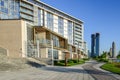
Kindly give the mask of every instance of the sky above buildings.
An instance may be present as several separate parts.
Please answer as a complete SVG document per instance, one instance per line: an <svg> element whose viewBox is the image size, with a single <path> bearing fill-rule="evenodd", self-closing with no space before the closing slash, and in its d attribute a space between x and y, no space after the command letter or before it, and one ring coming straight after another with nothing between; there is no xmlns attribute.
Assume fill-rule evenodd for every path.
<svg viewBox="0 0 120 80"><path fill-rule="evenodd" d="M84 23L84 38L88 45L88 48L91 49L91 34L98 32L100 33L100 48L101 52L104 51L108 51L111 46L113 41L116 43L116 47L118 52L120 49L120 0L40 0L43 2L51 6L60 10L77 18L83 21Z"/></svg>

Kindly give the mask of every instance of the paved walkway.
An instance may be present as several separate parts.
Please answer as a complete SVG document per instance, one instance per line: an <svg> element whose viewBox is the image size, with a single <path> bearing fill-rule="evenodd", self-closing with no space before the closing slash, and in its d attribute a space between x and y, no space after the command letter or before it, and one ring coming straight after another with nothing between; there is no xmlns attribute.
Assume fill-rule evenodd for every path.
<svg viewBox="0 0 120 80"><path fill-rule="evenodd" d="M99 68L100 64L99 64L94 61L89 61L82 65L80 65L69 67L65 67L51 66L35 68L30 68L18 71L12 71L14 72L6 71L7 72L3 71L5 72L1 71L0 74L0 80L120 80L120 77L117 78L119 79L115 78L116 77L110 74L112 73L105 72L103 71Z"/></svg>
<svg viewBox="0 0 120 80"><path fill-rule="evenodd" d="M50 66L39 68L31 68L19 71L9 72L0 72L0 80L94 80L90 75L85 72L81 66L82 65L77 65L79 66L67 67L54 67Z"/></svg>
<svg viewBox="0 0 120 80"><path fill-rule="evenodd" d="M101 66L106 63L100 63L93 66L93 67L103 72L107 73L112 76L113 76L119 80L120 80L120 75L116 74L113 73L102 69L99 67Z"/></svg>
<svg viewBox="0 0 120 80"><path fill-rule="evenodd" d="M95 80L120 80L120 78L117 78L115 76L111 75L111 73L106 72L99 68L100 65L99 65L99 63L95 61L90 61L88 62L89 63L83 66L84 69L93 77L95 78ZM98 65L97 64L98 64ZM96 66L97 65L97 66ZM99 66L98 66L99 65Z"/></svg>

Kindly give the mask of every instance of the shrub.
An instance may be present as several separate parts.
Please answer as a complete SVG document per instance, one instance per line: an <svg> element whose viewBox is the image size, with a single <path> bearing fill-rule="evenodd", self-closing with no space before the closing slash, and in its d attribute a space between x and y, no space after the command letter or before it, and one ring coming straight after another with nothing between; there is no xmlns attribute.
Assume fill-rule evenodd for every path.
<svg viewBox="0 0 120 80"><path fill-rule="evenodd" d="M61 60L58 62L63 63L65 62L65 60Z"/></svg>
<svg viewBox="0 0 120 80"><path fill-rule="evenodd" d="M74 63L78 63L78 60L73 60Z"/></svg>
<svg viewBox="0 0 120 80"><path fill-rule="evenodd" d="M69 59L71 60L68 60L68 63L74 63L73 60Z"/></svg>
<svg viewBox="0 0 120 80"><path fill-rule="evenodd" d="M109 62L109 60L104 58L100 58L98 59L97 60L97 61L102 62Z"/></svg>
<svg viewBox="0 0 120 80"><path fill-rule="evenodd" d="M116 67L120 68L120 62L115 62L113 63Z"/></svg>
<svg viewBox="0 0 120 80"><path fill-rule="evenodd" d="M83 58L84 61L85 59L85 61L90 59L88 58Z"/></svg>

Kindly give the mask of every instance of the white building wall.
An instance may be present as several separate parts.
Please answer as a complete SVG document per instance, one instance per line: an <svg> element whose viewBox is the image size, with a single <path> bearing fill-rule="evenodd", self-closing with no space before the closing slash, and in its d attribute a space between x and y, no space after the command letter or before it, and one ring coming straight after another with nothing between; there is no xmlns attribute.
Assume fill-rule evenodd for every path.
<svg viewBox="0 0 120 80"><path fill-rule="evenodd" d="M67 32L68 29L67 28L68 24L67 26L67 21L68 20L64 19L64 37L67 38L68 38L68 30Z"/></svg>
<svg viewBox="0 0 120 80"><path fill-rule="evenodd" d="M27 56L26 52L27 54L27 45L26 47L27 43L27 27L25 22L23 21L22 20L21 30L22 28L21 32L22 30L22 57L26 57Z"/></svg>
<svg viewBox="0 0 120 80"><path fill-rule="evenodd" d="M73 46L73 40L74 36L73 38L74 32L73 34L74 30L73 26L74 27L72 22L72 43L71 43Z"/></svg>
<svg viewBox="0 0 120 80"><path fill-rule="evenodd" d="M65 59L64 56L65 56L63 52L59 50L58 49L58 54L59 60L64 60Z"/></svg>
<svg viewBox="0 0 120 80"><path fill-rule="evenodd" d="M48 12L44 11L44 15L45 23L45 27L47 27L47 13Z"/></svg>
<svg viewBox="0 0 120 80"><path fill-rule="evenodd" d="M34 25L38 25L38 7L34 5Z"/></svg>
<svg viewBox="0 0 120 80"><path fill-rule="evenodd" d="M81 25L82 31L81 29L82 35L81 33L82 37L82 48L83 48L84 36L84 25L82 24L81 23L82 27Z"/></svg>
<svg viewBox="0 0 120 80"><path fill-rule="evenodd" d="M54 15L53 14L53 18L54 20L53 21L54 25L53 23L54 29L54 30L57 34L58 32L58 16Z"/></svg>
<svg viewBox="0 0 120 80"><path fill-rule="evenodd" d="M41 26L43 26L43 10L41 10Z"/></svg>

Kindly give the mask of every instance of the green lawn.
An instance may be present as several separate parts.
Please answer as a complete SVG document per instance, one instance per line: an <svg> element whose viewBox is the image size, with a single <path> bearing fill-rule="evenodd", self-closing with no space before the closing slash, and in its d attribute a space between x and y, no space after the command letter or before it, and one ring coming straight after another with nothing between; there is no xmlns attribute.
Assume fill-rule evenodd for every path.
<svg viewBox="0 0 120 80"><path fill-rule="evenodd" d="M103 65L102 64L101 68L108 71L119 74L120 76L120 63L107 63Z"/></svg>

